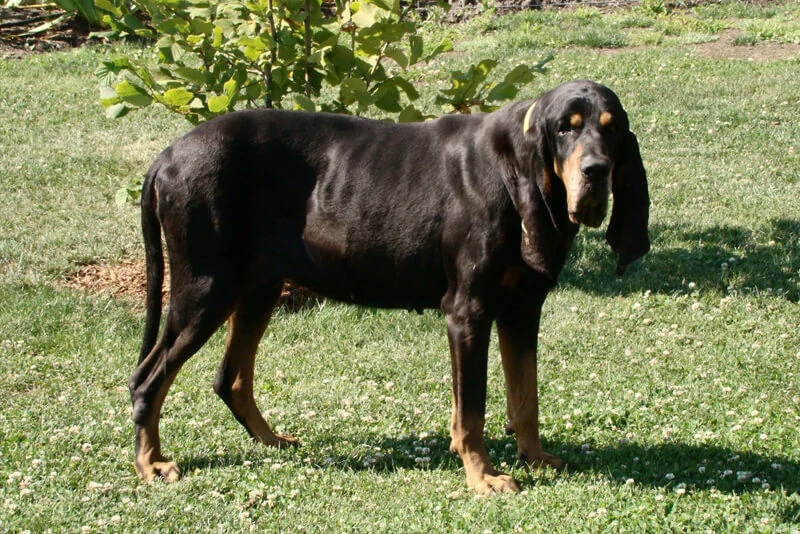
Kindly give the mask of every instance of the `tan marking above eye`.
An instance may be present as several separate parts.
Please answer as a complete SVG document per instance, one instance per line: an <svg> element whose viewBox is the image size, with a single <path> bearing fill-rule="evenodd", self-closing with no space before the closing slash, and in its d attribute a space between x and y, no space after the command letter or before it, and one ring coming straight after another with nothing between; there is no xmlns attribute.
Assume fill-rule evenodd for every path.
<svg viewBox="0 0 800 534"><path fill-rule="evenodd" d="M583 124L583 116L579 113L575 113L570 116L570 125L574 128L580 128Z"/></svg>
<svg viewBox="0 0 800 534"><path fill-rule="evenodd" d="M599 120L599 122L602 127L606 127L610 125L613 121L613 117L611 113L606 111L601 113Z"/></svg>

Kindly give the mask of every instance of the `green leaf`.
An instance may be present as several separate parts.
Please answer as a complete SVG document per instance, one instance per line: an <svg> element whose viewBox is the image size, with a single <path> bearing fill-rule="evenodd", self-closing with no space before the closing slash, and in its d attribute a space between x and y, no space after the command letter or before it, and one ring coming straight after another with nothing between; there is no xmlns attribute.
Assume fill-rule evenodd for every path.
<svg viewBox="0 0 800 534"><path fill-rule="evenodd" d="M127 187L122 187L117 190L115 194L115 203L118 207L122 207L126 205L130 199L130 195L129 191Z"/></svg>
<svg viewBox="0 0 800 534"><path fill-rule="evenodd" d="M256 100L262 97L264 88L263 84L259 83L251 83L245 86L245 94L248 99L252 100Z"/></svg>
<svg viewBox="0 0 800 534"><path fill-rule="evenodd" d="M218 48L222 45L223 39L223 32L221 27L217 25L214 26L213 34L212 47Z"/></svg>
<svg viewBox="0 0 800 534"><path fill-rule="evenodd" d="M452 42L449 38L444 38L440 43L431 53L424 57L424 61L428 62L445 52L452 50L453 46Z"/></svg>
<svg viewBox="0 0 800 534"><path fill-rule="evenodd" d="M237 94L240 86L239 82L235 79L231 78L223 84L223 91L226 96L231 100L233 100Z"/></svg>
<svg viewBox="0 0 800 534"><path fill-rule="evenodd" d="M136 73L147 87L151 89L156 89L157 85L149 71L146 67L142 66L136 70Z"/></svg>
<svg viewBox="0 0 800 534"><path fill-rule="evenodd" d="M102 10L106 11L112 14L117 18L123 17L123 12L116 6L108 0L95 0L94 5Z"/></svg>
<svg viewBox="0 0 800 534"><path fill-rule="evenodd" d="M113 105L121 102L121 101L113 87L107 86L102 86L100 89L100 101L103 106L107 108Z"/></svg>
<svg viewBox="0 0 800 534"><path fill-rule="evenodd" d="M486 98L486 100L495 101L499 101L510 100L514 98L518 92L518 90L516 86L510 83L503 81L492 88Z"/></svg>
<svg viewBox="0 0 800 534"><path fill-rule="evenodd" d="M254 37L242 36L237 43L245 48L244 52L247 59L254 61L258 60L262 53L267 50L269 44L259 37Z"/></svg>
<svg viewBox="0 0 800 534"><path fill-rule="evenodd" d="M350 77L343 80L340 86L340 98L344 105L349 105L360 99L367 91L366 82L361 79Z"/></svg>
<svg viewBox="0 0 800 534"><path fill-rule="evenodd" d="M105 116L110 119L114 119L119 118L127 114L131 110L126 104L121 102L122 103L115 104L107 108L105 112Z"/></svg>
<svg viewBox="0 0 800 534"><path fill-rule="evenodd" d="M146 90L127 81L122 81L114 87L118 96L127 103L135 107L146 107L152 102L152 98L146 91Z"/></svg>
<svg viewBox="0 0 800 534"><path fill-rule="evenodd" d="M387 15L392 15L384 10L377 6L372 4L363 2L351 2L351 20L360 28L368 28Z"/></svg>
<svg viewBox="0 0 800 534"><path fill-rule="evenodd" d="M169 105L175 107L179 107L187 105L194 98L194 94L184 88L174 88L166 91L163 95L164 102Z"/></svg>
<svg viewBox="0 0 800 534"><path fill-rule="evenodd" d="M127 27L135 32L148 29L143 25L139 19L132 15L133 14L128 13L123 16L122 19L123 22Z"/></svg>
<svg viewBox="0 0 800 534"><path fill-rule="evenodd" d="M491 59L485 59L481 61L474 67L476 71L483 79L495 68L497 64L497 60Z"/></svg>
<svg viewBox="0 0 800 534"><path fill-rule="evenodd" d="M205 85L205 78L204 74L200 71L196 69L184 66L177 66L173 71L174 74L182 78L187 81L200 85Z"/></svg>
<svg viewBox="0 0 800 534"><path fill-rule="evenodd" d="M409 63L412 65L418 62L422 56L424 43L423 39L421 36L414 34L410 34L409 37L410 52Z"/></svg>
<svg viewBox="0 0 800 534"><path fill-rule="evenodd" d="M375 106L384 111L395 113L401 112L403 109L400 104L400 93L396 85L390 81L387 81L378 86L375 96L374 102Z"/></svg>
<svg viewBox="0 0 800 534"><path fill-rule="evenodd" d="M384 54L394 60L402 69L406 69L408 67L409 61L405 54L400 50L392 46L388 46L384 52Z"/></svg>
<svg viewBox="0 0 800 534"><path fill-rule="evenodd" d="M118 74L123 70L132 70L132 66L130 62L127 58L122 57L107 61L102 61L95 70L94 75L100 79L102 84L109 85L115 81Z"/></svg>
<svg viewBox="0 0 800 534"><path fill-rule="evenodd" d="M523 64L516 67L505 76L504 82L514 84L525 84L531 82L533 79L533 73L529 66Z"/></svg>
<svg viewBox="0 0 800 534"><path fill-rule="evenodd" d="M399 0L368 0L373 4L383 9L392 13L399 13Z"/></svg>
<svg viewBox="0 0 800 534"><path fill-rule="evenodd" d="M330 70L340 76L349 72L352 68L355 62L353 51L348 47L340 45L336 45L329 50L324 56L324 60L323 65Z"/></svg>
<svg viewBox="0 0 800 534"><path fill-rule="evenodd" d="M294 108L295 110L316 111L316 105L312 100L305 96L301 94L294 94L294 102L295 100Z"/></svg>
<svg viewBox="0 0 800 534"><path fill-rule="evenodd" d="M404 24L387 22L377 22L377 23L359 30L356 37L356 42L366 46L369 50L373 50L377 48L376 44L381 45L400 41L406 35L406 28Z"/></svg>
<svg viewBox="0 0 800 534"><path fill-rule="evenodd" d="M406 79L400 76L392 77L392 82L404 91L409 100L417 100L420 96L418 92L412 83Z"/></svg>
<svg viewBox="0 0 800 534"><path fill-rule="evenodd" d="M420 122L424 120L424 115L412 105L408 105L401 111L398 117L398 121L402 123L415 122Z"/></svg>
<svg viewBox="0 0 800 534"><path fill-rule="evenodd" d="M221 95L208 98L207 103L208 110L213 113L220 113L224 112L227 108L230 101L229 97L226 95Z"/></svg>

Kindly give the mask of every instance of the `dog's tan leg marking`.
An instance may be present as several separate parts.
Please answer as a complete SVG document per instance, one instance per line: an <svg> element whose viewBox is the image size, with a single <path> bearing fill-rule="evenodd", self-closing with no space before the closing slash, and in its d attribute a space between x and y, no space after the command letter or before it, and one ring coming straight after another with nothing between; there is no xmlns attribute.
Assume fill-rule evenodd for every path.
<svg viewBox="0 0 800 534"><path fill-rule="evenodd" d="M134 465L136 473L145 481L150 482L159 477L168 482L174 482L180 478L181 473L176 463L167 459L162 455L159 431L159 421L162 406L168 390L177 374L177 370L167 376L152 401L152 410L148 418L143 425L135 424L136 451Z"/></svg>
<svg viewBox="0 0 800 534"><path fill-rule="evenodd" d="M280 292L280 287L265 294L259 293L241 302L234 313L228 318L228 329L225 355L214 383L214 389L229 407L236 418L246 429L255 440L266 445L281 448L298 445L297 439L287 436L275 434L263 417L255 401L253 388L255 359L259 342L267 326L275 301Z"/></svg>
<svg viewBox="0 0 800 534"><path fill-rule="evenodd" d="M483 437L484 417L466 414L460 417L454 414L453 418L454 424L451 428L451 441L450 450L458 454L464 464L468 487L479 494L519 492L519 487L511 476L501 473L493 468L487 454Z"/></svg>
<svg viewBox="0 0 800 534"><path fill-rule="evenodd" d="M536 348L536 341L523 342L518 328L498 322L497 326L501 356L506 381L507 413L510 428L516 435L518 450L518 457L531 466L547 466L560 469L565 465L559 458L546 453L542 449L539 432L538 387Z"/></svg>
<svg viewBox="0 0 800 534"><path fill-rule="evenodd" d="M468 318L457 318L443 306L447 315L448 329L453 377L453 411L451 419L451 439L450 450L459 455L464 465L468 487L480 494L486 494L498 492L518 492L519 488L512 477L501 473L493 468L487 454L483 436L487 370L487 354L491 324L483 320L474 323ZM461 310L467 306L462 304Z"/></svg>

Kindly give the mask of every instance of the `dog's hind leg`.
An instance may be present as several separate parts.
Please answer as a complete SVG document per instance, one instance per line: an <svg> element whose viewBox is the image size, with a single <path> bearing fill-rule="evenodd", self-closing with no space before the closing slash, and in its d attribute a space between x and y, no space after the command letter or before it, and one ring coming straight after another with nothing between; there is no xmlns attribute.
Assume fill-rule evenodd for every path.
<svg viewBox="0 0 800 534"><path fill-rule="evenodd" d="M269 322L273 310L282 290L282 283L266 286L240 299L228 322L228 331L225 355L214 382L214 390L230 409L235 417L245 428L253 439L264 444L281 448L290 445L297 445L297 441L292 437L275 434L263 417L255 402L253 390L254 366L258 344Z"/></svg>
<svg viewBox="0 0 800 534"><path fill-rule="evenodd" d="M183 284L173 279L173 290L163 332L152 351L145 357L130 378L129 385L133 406L136 441L135 468L140 477L148 481L160 476L168 481L176 480L181 476L177 464L168 460L162 455L159 432L159 422L162 406L170 386L182 366L213 334L231 312L233 295L227 284L219 284L211 277L201 277Z"/></svg>

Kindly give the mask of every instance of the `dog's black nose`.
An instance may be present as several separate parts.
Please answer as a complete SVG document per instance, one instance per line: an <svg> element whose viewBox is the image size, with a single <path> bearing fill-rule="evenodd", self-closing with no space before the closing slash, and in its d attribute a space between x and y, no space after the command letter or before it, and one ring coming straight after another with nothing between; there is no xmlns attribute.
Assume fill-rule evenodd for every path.
<svg viewBox="0 0 800 534"><path fill-rule="evenodd" d="M592 181L606 179L611 169L610 161L606 159L596 158L586 158L581 163L581 172L586 179Z"/></svg>

